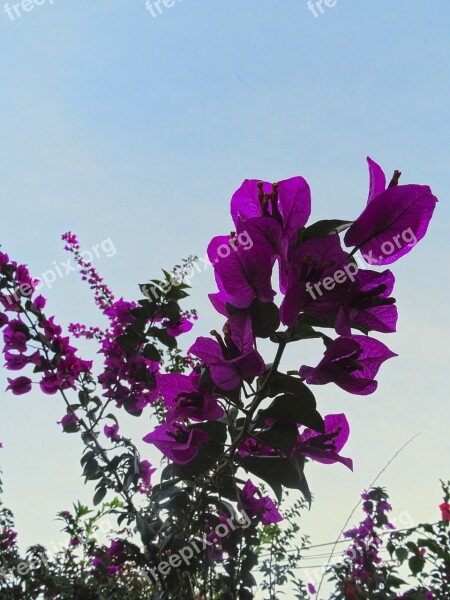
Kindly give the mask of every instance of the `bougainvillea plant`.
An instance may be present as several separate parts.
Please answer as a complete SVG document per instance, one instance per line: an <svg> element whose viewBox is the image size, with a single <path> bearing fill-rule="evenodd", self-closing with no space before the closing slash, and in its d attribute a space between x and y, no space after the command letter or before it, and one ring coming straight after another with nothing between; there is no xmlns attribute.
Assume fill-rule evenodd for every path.
<svg viewBox="0 0 450 600"><path fill-rule="evenodd" d="M95 269L83 257L78 240L71 232L64 235L65 249L75 256L81 275L94 292L94 300L108 322L105 328L71 324L69 334L98 341L104 366L97 374L91 360L83 359L54 317L45 315L46 302L27 268L0 252L0 321L8 379L7 389L17 397L37 386L46 395L61 395L66 411L60 423L66 433L80 433L84 446L82 465L86 481L95 481L94 505L100 504L110 492L119 499L112 509L119 525L140 534L140 545L125 538L112 540L112 547L92 559L92 570L111 577L132 568L148 580L148 598L253 598L261 528L278 524L284 519L280 504L284 489L298 490L310 504L311 495L304 471L308 459L327 465L339 462L351 469L353 461L341 454L351 431L345 413L321 415L312 387L332 383L352 394L365 395L376 392L376 376L383 362L396 355L372 334L395 332L398 313L393 296L394 276L389 269L360 268L355 260L359 252L369 267L383 267L406 255L425 235L437 201L428 186L399 184L400 174L397 170L388 185L382 169L369 158L370 188L366 207L355 221L331 219L310 224L311 198L308 184L301 176L274 183L247 179L231 198L232 233L212 238L207 250L219 291L209 295L222 327L196 339L186 355L178 347L177 338L191 329L197 313L181 309L179 302L188 295L183 276L192 266L191 259L163 278L140 285L143 296L138 302L116 299ZM144 433L143 441L156 447L164 458L164 468L158 473L159 483L153 484L155 469L120 428L119 419L121 409L137 417L151 414L155 425ZM323 345L323 358L315 365L297 364L295 372L282 370L282 358L288 345L313 340ZM63 598L46 585L40 590L44 598ZM273 354L262 357L260 339L273 346ZM261 493L260 480L268 484L271 492Z"/></svg>
<svg viewBox="0 0 450 600"><path fill-rule="evenodd" d="M344 559L330 569L330 580L334 583L335 591L330 598L334 600L352 599L357 600L444 600L450 597L450 515L444 509L450 497L449 484L442 483L445 502L441 506L440 520L432 524L421 524L397 531L389 521L389 514L392 510L386 491L380 488L374 488L362 494L362 502L365 518L359 525L344 533L345 537L351 541L351 545L346 551Z"/></svg>

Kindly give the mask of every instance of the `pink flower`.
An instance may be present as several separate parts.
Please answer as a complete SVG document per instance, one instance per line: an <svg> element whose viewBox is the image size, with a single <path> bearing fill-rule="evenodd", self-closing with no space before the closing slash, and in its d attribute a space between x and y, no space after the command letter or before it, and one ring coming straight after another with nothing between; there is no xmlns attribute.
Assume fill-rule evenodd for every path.
<svg viewBox="0 0 450 600"><path fill-rule="evenodd" d="M6 390L11 390L14 395L22 395L27 393L31 390L32 386L32 382L29 378L24 376L21 376L15 379L8 378L7 380L9 384Z"/></svg>
<svg viewBox="0 0 450 600"><path fill-rule="evenodd" d="M58 423L62 426L64 432L71 433L77 431L79 427L78 419L75 414L71 413L67 413Z"/></svg>
<svg viewBox="0 0 450 600"><path fill-rule="evenodd" d="M114 424L110 426L106 425L104 427L104 432L105 436L115 442L120 442L122 438L121 437L118 432L119 430L119 426L118 424Z"/></svg>
<svg viewBox="0 0 450 600"><path fill-rule="evenodd" d="M450 504L448 503L442 503L439 507L441 511L442 517L441 515L442 520L446 521L450 521Z"/></svg>
<svg viewBox="0 0 450 600"><path fill-rule="evenodd" d="M52 395L58 391L60 387L60 383L56 374L50 372L46 372L40 382L40 387L42 391L47 394Z"/></svg>
<svg viewBox="0 0 450 600"><path fill-rule="evenodd" d="M140 462L140 476L142 480L145 487L149 488L151 484L151 476L155 471L156 473L156 468L152 468L152 466L150 462L146 460L144 460Z"/></svg>

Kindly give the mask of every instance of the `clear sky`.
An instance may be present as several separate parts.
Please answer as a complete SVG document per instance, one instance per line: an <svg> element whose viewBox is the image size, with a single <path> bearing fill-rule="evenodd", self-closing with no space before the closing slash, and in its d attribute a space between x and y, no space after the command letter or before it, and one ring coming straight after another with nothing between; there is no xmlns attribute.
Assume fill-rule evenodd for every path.
<svg viewBox="0 0 450 600"><path fill-rule="evenodd" d="M408 255L393 265L400 316L398 333L383 339L400 356L381 367L379 391L368 397L350 396L332 385L314 390L322 412L347 412L353 431L345 453L355 460L354 474L339 466L308 465L307 474L316 499L303 524L315 544L330 540L338 533L359 494L402 444L417 432L421 434L379 480L390 489L397 516L407 511L415 521L438 518L439 478L449 477L448 311L449 287L448 240L449 140L449 47L450 3L446 0L376 0L339 0L316 18L304 0L179 0L154 18L143 0L47 0L26 13L20 5L5 13L1 1L0 20L2 101L0 154L1 190L0 242L14 259L27 262L36 276L65 260L59 234L70 229L78 234L86 250L111 238L116 252L109 258L103 252L95 263L119 297L136 298L138 283L158 274L159 267L169 267L188 254L203 255L210 237L230 232L229 198L245 177L275 180L302 174L312 186L314 218L356 218L366 201L368 185L365 157L369 154L388 171L403 170L402 182L429 184L440 200L427 237ZM64 436L56 424L65 410L56 397L15 397L1 391L0 439L5 447L1 455L8 503L15 512L22 545L58 540L58 525L52 517L76 498L89 499L90 492L82 491L79 462L81 444L75 436ZM80 321L101 322L87 290L73 274L57 280L48 292L49 306L61 322ZM194 279L192 304L201 313L195 334L200 335L221 324L205 297L215 287L209 270ZM290 352L284 365L291 369L319 357L319 347L312 342ZM149 431L148 420L126 420L126 432L139 438ZM157 454L146 446L144 455L157 462ZM6 388L4 372L0 377L0 390Z"/></svg>

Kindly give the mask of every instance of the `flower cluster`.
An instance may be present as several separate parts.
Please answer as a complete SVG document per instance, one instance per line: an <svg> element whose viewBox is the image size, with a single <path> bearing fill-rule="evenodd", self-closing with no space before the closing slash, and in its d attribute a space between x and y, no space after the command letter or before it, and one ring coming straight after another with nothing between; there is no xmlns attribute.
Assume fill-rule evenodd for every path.
<svg viewBox="0 0 450 600"><path fill-rule="evenodd" d="M213 330L209 337L198 337L188 353L199 360L188 375L170 374L156 375L157 387L167 409L165 422L143 438L145 442L154 444L175 466L178 473L205 472L214 467L204 451L227 460L218 468L223 472L230 467L230 477L239 466L267 481L278 495L282 487L295 487L310 496L302 468L307 458L326 464L339 462L352 469L352 460L339 455L349 436L349 425L343 413L323 417L317 412L315 399L308 386L333 383L351 394L366 395L374 392L378 384L375 379L382 363L397 355L369 332L390 333L395 332L398 314L392 294L395 278L390 270L358 269L354 256L358 250L369 265L383 265L391 263L408 253L425 234L437 200L428 187L419 185L399 185L400 172L396 172L388 186L382 168L369 158L370 189L366 208L354 222L331 220L308 224L311 211L311 189L301 176L274 183L247 179L231 198L231 212L234 228L230 235L213 237L207 250L219 291L209 296L216 311L226 319L221 332ZM300 365L296 376L279 371L282 353L288 343L311 338L321 339L325 346L324 356L316 366ZM247 499L247 509L264 523L278 519L273 510L265 511L264 498L248 504L258 488L249 480L238 496ZM257 338L268 338L278 345L275 361L267 365L257 346ZM212 437L226 423L229 431L222 431L224 444ZM323 327L336 331L334 339L322 332ZM218 449L210 450L214 441ZM262 404L273 398L271 405Z"/></svg>
<svg viewBox="0 0 450 600"><path fill-rule="evenodd" d="M20 265L10 260L6 254L0 253L0 301L6 312L0 312L0 325L3 337L3 350L6 368L11 371L21 371L29 366L38 377L39 387L43 393L53 395L59 390L76 389L77 383L88 375L92 366L92 361L84 360L77 355L77 349L70 344L69 337L63 335L61 326L56 323L54 317L47 318L43 312L45 301L43 297L35 294L35 286L26 265ZM27 374L8 379L8 390L17 395L28 393L32 388L32 379Z"/></svg>
<svg viewBox="0 0 450 600"><path fill-rule="evenodd" d="M321 415L311 387L332 383L354 395L374 394L381 365L396 354L369 333L395 333L398 315L393 294L395 279L391 270L359 269L355 257L358 251L369 266L389 265L405 255L424 237L437 201L428 186L399 184L400 173L396 171L389 185L381 168L369 158L370 186L367 205L356 221L329 220L310 223L311 195L307 182L301 176L274 183L247 179L231 198L232 233L214 237L206 249L218 289L208 297L223 323L208 336L197 337L185 357L178 347L178 337L192 329L196 311L182 311L179 304L188 286L164 271L165 280L140 285L144 298L136 302L116 298L91 263L84 259L77 237L70 232L63 235L66 250L73 254L82 276L94 293L94 300L108 324L104 328L73 323L68 327L73 336L98 341L103 359L102 373L94 377L91 361L82 359L53 317L47 318L43 312L46 304L28 270L0 252L0 324L6 368L14 372L33 370L8 379L8 389L17 396L29 392L35 382L45 394L62 393L68 410L59 422L66 433L81 432L85 449L81 462L85 478L96 482L94 505L100 504L110 489L121 497L112 507L120 522L135 523L146 553L124 540L112 541L109 547L91 548L89 576L95 581L124 575L128 568L175 555L188 539L204 540L194 564L168 574L159 581L155 577L155 594L177 599L192 582L190 570L200 572L206 583L197 585L204 598L212 559L221 560L225 572L214 592L227 597L252 598L253 568L257 562L258 533L269 527L273 534L283 517L276 502L253 482L255 478L268 484L280 504L285 489L299 490L310 504L312 497L304 471L309 459L325 465L340 463L352 470L354 461L342 454L351 429L344 413ZM350 568L344 578L341 597L357 598L373 588L381 563L377 527L389 527L389 505L383 490L376 489L364 495L365 522L345 535L353 540ZM106 410L111 403L138 417L149 405L160 423L142 439L160 450L167 461L158 484L151 483L155 470L123 434L116 416ZM282 359L289 344L316 339L325 346L323 356L316 365L297 363L293 371L283 372ZM235 528L215 546L211 525L228 523L238 509L246 512L250 522L245 531ZM70 551L77 552L84 543L71 516L60 514L69 521ZM441 509L444 522L448 521L450 509L447 495ZM140 491L148 505L140 510L133 502ZM274 356L267 360L261 355L271 342L274 346ZM2 544L14 544L13 530L7 532ZM79 392L76 405L66 394L70 389ZM417 553L414 565L424 558ZM95 396L97 383L102 397Z"/></svg>
<svg viewBox="0 0 450 600"><path fill-rule="evenodd" d="M351 558L352 564L349 579L344 584L347 589L347 594L352 585L368 584L376 573L376 568L382 561L379 551L382 541L379 535L379 530L385 528L394 529L388 518L388 513L393 509L387 501L387 494L382 488L375 488L362 494L363 508L366 518L356 527L344 533L344 537L352 540L352 545L345 553Z"/></svg>
<svg viewBox="0 0 450 600"><path fill-rule="evenodd" d="M350 547L345 551L344 560L333 565L328 571L329 579L334 582L335 590L331 596L331 600L364 600L368 598L384 598L388 600L435 600L448 598L450 591L450 536L445 512L450 494L450 485L442 483L445 502L441 505L442 521L432 524L422 524L398 530L389 522L389 514L392 509L386 492L381 488L373 488L361 495L362 505L365 517L359 525L344 533L344 537L352 542ZM401 565L403 567L402 576L407 573L406 566L410 572L410 576L405 579L401 578L398 572Z"/></svg>

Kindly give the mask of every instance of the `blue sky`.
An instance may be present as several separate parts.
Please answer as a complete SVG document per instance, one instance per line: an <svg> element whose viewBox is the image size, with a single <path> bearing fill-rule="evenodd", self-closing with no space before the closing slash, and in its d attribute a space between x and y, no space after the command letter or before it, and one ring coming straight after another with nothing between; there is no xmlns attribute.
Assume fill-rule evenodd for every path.
<svg viewBox="0 0 450 600"><path fill-rule="evenodd" d="M313 195L313 218L356 218L366 201L368 182L365 158L368 153L390 172L400 167L404 182L429 184L440 201L428 235L414 251L394 265L400 314L399 331L386 341L400 356L382 367L378 392L370 397L352 397L331 386L315 390L322 412L346 412L353 428L347 452L356 461L353 475L341 466L308 465L308 475L316 500L304 523L314 542L327 541L337 534L361 491L401 445L415 433L421 434L380 479L390 490L398 514L407 510L415 521L438 518L439 479L448 476L449 420L447 383L449 270L448 266L449 186L449 2L408 0L367 2L340 0L316 19L307 9L306 0L180 1L153 19L143 0L53 0L13 20L0 11L2 109L0 119L1 244L17 260L27 262L36 275L65 260L59 235L68 229L77 232L85 249L110 238L116 250L113 257L100 256L96 264L119 297L136 298L137 285L192 253L203 255L210 237L230 231L229 198L245 177L277 180L300 174L310 182ZM58 399L34 394L18 398L2 392L0 430L6 497L16 515L23 545L58 539L58 524L51 519L75 498L89 499L89 492L81 490L78 440L61 434L55 422L64 414ZM57 281L48 294L49 306L61 322L100 320L87 291L73 274ZM205 296L215 288L209 271L195 277L191 304L199 309L197 336L220 324ZM149 422L128 420L128 431L139 438L149 431ZM299 347L289 353L285 367L297 369L307 350ZM319 347L310 345L307 358L319 356ZM144 447L149 459L157 461L157 454ZM4 390L5 374L0 375L0 389Z"/></svg>

